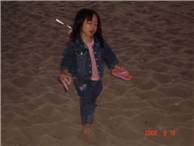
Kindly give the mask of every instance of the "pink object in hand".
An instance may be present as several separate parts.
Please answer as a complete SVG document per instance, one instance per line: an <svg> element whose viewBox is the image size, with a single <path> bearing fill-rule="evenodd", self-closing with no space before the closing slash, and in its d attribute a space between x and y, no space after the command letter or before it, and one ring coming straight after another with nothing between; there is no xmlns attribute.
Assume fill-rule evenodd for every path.
<svg viewBox="0 0 194 146"><path fill-rule="evenodd" d="M131 80L132 79L132 75L130 75L130 74L126 69L119 67L114 67L116 68L112 69L112 72L111 72L113 76L115 76L124 80Z"/></svg>

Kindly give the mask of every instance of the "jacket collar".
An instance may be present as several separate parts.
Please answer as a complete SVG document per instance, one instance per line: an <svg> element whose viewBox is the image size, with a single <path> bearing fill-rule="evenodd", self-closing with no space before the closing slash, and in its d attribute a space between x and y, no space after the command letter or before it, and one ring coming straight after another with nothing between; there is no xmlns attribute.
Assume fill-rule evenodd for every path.
<svg viewBox="0 0 194 146"><path fill-rule="evenodd" d="M77 48L81 48L79 49L86 47L87 47L84 43L80 36L81 35L77 36L77 39L76 37L75 42L76 46L80 46ZM95 49L100 47L100 41L98 39L94 38L94 42L93 47Z"/></svg>

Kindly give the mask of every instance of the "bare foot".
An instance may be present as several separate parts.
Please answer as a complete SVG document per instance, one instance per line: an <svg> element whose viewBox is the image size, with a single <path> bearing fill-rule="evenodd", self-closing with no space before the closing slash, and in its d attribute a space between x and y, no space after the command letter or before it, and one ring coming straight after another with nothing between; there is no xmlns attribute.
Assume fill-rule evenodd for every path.
<svg viewBox="0 0 194 146"><path fill-rule="evenodd" d="M91 137L93 134L93 129L92 124L84 124L83 127L83 134L88 137Z"/></svg>
<svg viewBox="0 0 194 146"><path fill-rule="evenodd" d="M83 135L87 140L92 141L94 142L96 138L95 137L94 128L93 130L93 125L91 124L84 124L83 127Z"/></svg>

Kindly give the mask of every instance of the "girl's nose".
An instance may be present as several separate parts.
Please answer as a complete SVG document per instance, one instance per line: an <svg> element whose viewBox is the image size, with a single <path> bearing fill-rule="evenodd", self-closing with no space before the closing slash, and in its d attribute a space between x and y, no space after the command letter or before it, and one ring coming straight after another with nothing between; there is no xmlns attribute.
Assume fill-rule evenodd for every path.
<svg viewBox="0 0 194 146"><path fill-rule="evenodd" d="M92 26L93 31L94 30L98 27L94 24Z"/></svg>

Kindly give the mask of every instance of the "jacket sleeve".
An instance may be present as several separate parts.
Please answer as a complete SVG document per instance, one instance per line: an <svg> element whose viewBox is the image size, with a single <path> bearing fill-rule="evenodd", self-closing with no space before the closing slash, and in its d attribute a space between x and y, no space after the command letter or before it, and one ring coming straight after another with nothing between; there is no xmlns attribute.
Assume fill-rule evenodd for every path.
<svg viewBox="0 0 194 146"><path fill-rule="evenodd" d="M72 43L68 42L66 47L65 47L63 56L60 66L61 71L65 70L66 69L72 74L74 74L75 66L75 58L76 60L75 55L73 49L73 47Z"/></svg>
<svg viewBox="0 0 194 146"><path fill-rule="evenodd" d="M103 58L108 67L111 69L117 64L119 63L119 62L116 56L109 45L104 41L104 46L102 51L103 53Z"/></svg>

